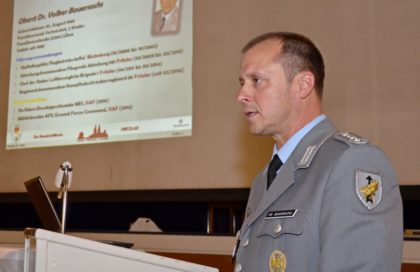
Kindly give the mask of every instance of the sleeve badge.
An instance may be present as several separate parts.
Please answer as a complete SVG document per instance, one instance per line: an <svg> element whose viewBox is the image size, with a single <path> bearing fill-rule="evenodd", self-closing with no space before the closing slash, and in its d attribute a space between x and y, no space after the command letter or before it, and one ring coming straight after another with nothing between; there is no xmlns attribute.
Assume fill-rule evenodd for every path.
<svg viewBox="0 0 420 272"><path fill-rule="evenodd" d="M356 192L359 199L365 207L367 207L369 210L374 208L380 203L382 195L382 180L381 176L371 173L360 171L356 171Z"/></svg>

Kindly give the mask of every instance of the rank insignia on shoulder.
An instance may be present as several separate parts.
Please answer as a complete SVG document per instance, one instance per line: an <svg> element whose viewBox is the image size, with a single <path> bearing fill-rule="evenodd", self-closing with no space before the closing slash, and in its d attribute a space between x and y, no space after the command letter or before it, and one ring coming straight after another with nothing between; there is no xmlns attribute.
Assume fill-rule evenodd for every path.
<svg viewBox="0 0 420 272"><path fill-rule="evenodd" d="M279 250L274 250L270 256L269 263L269 271L272 272L284 272L286 271L287 261L285 256L283 252Z"/></svg>
<svg viewBox="0 0 420 272"><path fill-rule="evenodd" d="M354 144L364 144L368 143L368 140L357 135L352 133L346 132L339 132L335 134L335 138L338 139L347 141Z"/></svg>
<svg viewBox="0 0 420 272"><path fill-rule="evenodd" d="M381 176L374 174L366 172L360 171L356 171L356 192L358 197L364 206L369 209L373 209L378 205L381 200L382 194L382 181Z"/></svg>

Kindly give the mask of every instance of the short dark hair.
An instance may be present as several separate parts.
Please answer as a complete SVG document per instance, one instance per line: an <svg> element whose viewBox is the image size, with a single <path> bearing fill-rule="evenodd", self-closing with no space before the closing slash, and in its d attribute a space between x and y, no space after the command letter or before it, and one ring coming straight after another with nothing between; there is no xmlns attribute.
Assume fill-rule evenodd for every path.
<svg viewBox="0 0 420 272"><path fill-rule="evenodd" d="M296 33L286 32L269 32L256 37L248 42L242 49L242 53L246 53L251 48L258 44L268 40L277 40L280 42L279 61L283 67L288 81L290 82L297 74L303 71L309 71L314 74L315 80L315 87L317 95L322 99L323 85L325 74L324 70L325 70L324 62L320 52L313 42L305 36Z"/></svg>

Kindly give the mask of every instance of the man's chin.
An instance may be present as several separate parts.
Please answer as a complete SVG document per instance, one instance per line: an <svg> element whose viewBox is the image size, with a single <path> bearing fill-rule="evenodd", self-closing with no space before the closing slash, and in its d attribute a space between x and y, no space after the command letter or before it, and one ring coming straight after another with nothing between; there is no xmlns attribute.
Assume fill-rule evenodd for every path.
<svg viewBox="0 0 420 272"><path fill-rule="evenodd" d="M256 127L250 126L248 128L249 132L253 135L264 135L263 132L264 131L260 131L262 130Z"/></svg>

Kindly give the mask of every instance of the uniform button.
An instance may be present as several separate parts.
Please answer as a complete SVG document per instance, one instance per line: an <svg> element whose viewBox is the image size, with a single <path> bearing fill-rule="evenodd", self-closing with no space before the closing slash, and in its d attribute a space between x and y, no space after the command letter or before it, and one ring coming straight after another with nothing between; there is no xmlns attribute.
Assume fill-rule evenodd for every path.
<svg viewBox="0 0 420 272"><path fill-rule="evenodd" d="M244 240L243 245L242 243L243 247L246 247L249 243L249 239L245 239L247 240Z"/></svg>
<svg viewBox="0 0 420 272"><path fill-rule="evenodd" d="M279 224L277 225L276 225L274 229L274 233L276 233L277 234L281 232L282 228L283 227Z"/></svg>
<svg viewBox="0 0 420 272"><path fill-rule="evenodd" d="M240 272L242 269L242 265L240 264L236 264L235 268L235 272Z"/></svg>

